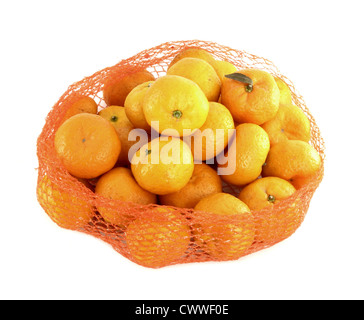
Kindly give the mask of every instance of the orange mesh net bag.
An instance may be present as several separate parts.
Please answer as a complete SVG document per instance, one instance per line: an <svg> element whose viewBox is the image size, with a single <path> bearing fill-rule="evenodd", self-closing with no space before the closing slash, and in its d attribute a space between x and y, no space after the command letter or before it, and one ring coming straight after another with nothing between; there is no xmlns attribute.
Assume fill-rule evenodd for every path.
<svg viewBox="0 0 364 320"><path fill-rule="evenodd" d="M61 227L76 230L96 237L111 245L121 255L140 265L151 268L159 268L176 264L197 262L234 260L271 246L287 238L294 233L303 221L308 210L311 198L322 180L324 172L324 143L317 125L302 97L288 78L281 74L275 65L268 60L251 54L212 42L193 40L168 42L141 52L112 66L99 71L70 86L50 111L37 142L37 153L39 162L38 175L37 198L44 211ZM240 69L253 68L264 70L281 79L288 85L292 94L292 103L299 107L309 119L311 126L311 144L322 157L321 167L312 179L292 195L281 202L258 211L252 211L252 215L217 215L207 212L200 212L192 209L163 206L157 204L143 205L104 198L94 192L95 180L76 179L65 168L56 153L54 141L56 132L71 106L80 95L92 98L96 103L99 111L106 107L103 94L103 89L106 81L116 81L130 74L146 69L157 78L166 74L168 66L176 55L187 48L200 48L206 50L216 59L228 61ZM126 228L105 221L99 212L100 208L110 210L116 215L127 217L129 223ZM223 183L223 191L234 196L238 196L242 188ZM263 240L255 236L262 233L266 235Z"/></svg>

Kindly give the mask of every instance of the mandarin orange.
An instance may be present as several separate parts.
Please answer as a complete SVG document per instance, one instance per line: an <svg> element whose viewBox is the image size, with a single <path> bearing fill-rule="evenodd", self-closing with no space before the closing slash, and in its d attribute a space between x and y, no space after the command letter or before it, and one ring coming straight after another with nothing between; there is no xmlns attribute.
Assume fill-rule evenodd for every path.
<svg viewBox="0 0 364 320"><path fill-rule="evenodd" d="M113 168L117 161L121 150L121 142L113 126L106 120L98 115L85 113L81 113L73 116L64 122L58 129L56 133L54 142L56 152L68 172L76 177L90 179L97 177Z"/></svg>

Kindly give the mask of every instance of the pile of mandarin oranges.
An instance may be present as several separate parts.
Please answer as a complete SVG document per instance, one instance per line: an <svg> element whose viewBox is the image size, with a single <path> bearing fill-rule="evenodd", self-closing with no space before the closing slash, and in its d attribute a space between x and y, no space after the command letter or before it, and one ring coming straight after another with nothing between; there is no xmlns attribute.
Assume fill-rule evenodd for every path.
<svg viewBox="0 0 364 320"><path fill-rule="evenodd" d="M69 108L55 134L54 143L55 152L66 170L96 195L112 201L121 200L126 209L135 205L153 205L147 214L133 215L100 205L96 208L71 194L61 192L46 175L38 184L38 200L49 216L61 227L76 230L89 224L96 212L105 222L118 228L123 235L128 252L134 262L152 268L171 264L183 258L192 243L215 260L234 260L244 255L254 242L270 243L281 226L279 219L256 219L254 212L271 207L288 198L310 181L320 169L322 162L320 155L310 143L311 135L310 121L302 110L293 103L289 86L281 79L263 70L251 68L237 69L232 63L214 58L208 51L197 48L189 48L178 53L169 64L166 74L156 77L146 69L135 72L105 83L102 94L105 105L101 109L92 97L80 95ZM226 184L236 186L240 193L236 195L223 191ZM179 213L178 208L192 209L194 219ZM294 205L286 215L295 215ZM55 204L50 211L49 203Z"/></svg>

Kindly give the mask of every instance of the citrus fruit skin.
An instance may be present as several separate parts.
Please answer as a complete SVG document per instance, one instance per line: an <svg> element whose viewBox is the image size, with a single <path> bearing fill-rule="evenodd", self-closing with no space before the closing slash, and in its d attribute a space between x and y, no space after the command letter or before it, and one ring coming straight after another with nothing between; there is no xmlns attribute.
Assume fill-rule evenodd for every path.
<svg viewBox="0 0 364 320"><path fill-rule="evenodd" d="M281 79L277 77L274 77L280 92L280 102L278 103L285 105L291 105L292 103L292 95L290 90L287 84Z"/></svg>
<svg viewBox="0 0 364 320"><path fill-rule="evenodd" d="M241 258L251 246L254 240L255 234L255 228L252 215L247 205L237 198L227 193L217 193L204 198L195 206L195 210L208 213L204 219L198 219L198 223L194 227L194 233L196 243L200 245L212 258L219 260L235 260Z"/></svg>
<svg viewBox="0 0 364 320"><path fill-rule="evenodd" d="M165 135L172 136L178 136L189 135L202 126L206 120L209 109L209 104L205 95L198 85L191 80L180 76L172 75L166 75L157 79L146 94L143 103L143 111L148 124L156 131ZM190 132L184 132L184 129L188 129Z"/></svg>
<svg viewBox="0 0 364 320"><path fill-rule="evenodd" d="M143 101L146 93L155 81L148 81L141 84L134 88L127 96L125 102L125 111L128 118L135 128L139 128L149 132L151 128L150 127L145 118L143 111Z"/></svg>
<svg viewBox="0 0 364 320"><path fill-rule="evenodd" d="M82 228L89 222L90 222L94 213L92 207L85 201L71 194L71 191L66 191L61 189L46 176L44 176L39 182L37 188L37 197L40 204L48 215L56 224L65 229L76 230Z"/></svg>
<svg viewBox="0 0 364 320"><path fill-rule="evenodd" d="M213 66L216 72L220 79L221 83L224 81L225 77L225 75L237 72L237 68L231 63L227 61L219 60L215 60L215 63L214 61Z"/></svg>
<svg viewBox="0 0 364 320"><path fill-rule="evenodd" d="M139 185L144 189L152 193L159 195L163 195L176 192L183 188L189 181L192 176L194 169L194 164L192 154L188 145L178 138L172 137L165 137L161 138L156 138L143 146L135 153L131 163L131 169L134 176Z"/></svg>
<svg viewBox="0 0 364 320"><path fill-rule="evenodd" d="M82 113L86 113L97 114L98 107L96 103L91 97L85 96L80 96L78 100L75 101L67 111L66 113L63 121L64 121L77 114Z"/></svg>
<svg viewBox="0 0 364 320"><path fill-rule="evenodd" d="M234 142L236 150L236 152L233 151L234 147L232 147L224 154L227 159L227 163L217 165L221 168L236 168L233 172L229 174L221 175L221 178L226 182L234 185L241 186L245 185L253 181L259 177L262 171L262 167L267 157L270 147L268 134L259 126L255 124L245 123L246 124L241 124L236 127L236 134Z"/></svg>
<svg viewBox="0 0 364 320"><path fill-rule="evenodd" d="M99 112L99 116L103 117L106 120L114 127L120 140L121 144L121 148L118 159L117 165L122 166L127 166L130 164L129 157L129 151L132 146L137 142L133 141L129 141L129 133L135 128L126 115L126 111L124 107L118 106L109 106Z"/></svg>
<svg viewBox="0 0 364 320"><path fill-rule="evenodd" d="M119 156L121 148L120 140L113 126L106 120L98 115L82 113L74 116L65 121L58 129L56 133L54 142L56 152L68 172L76 177L90 179L97 177L113 168Z"/></svg>
<svg viewBox="0 0 364 320"><path fill-rule="evenodd" d="M239 195L239 199L243 201L252 210L260 210L266 207L274 205L285 199L293 194L296 190L292 184L285 180L277 177L267 177L258 179L243 188Z"/></svg>
<svg viewBox="0 0 364 320"><path fill-rule="evenodd" d="M269 246L281 241L287 238L293 234L297 229L300 225L303 219L302 212L300 211L298 203L301 200L298 198L297 200L290 204L286 206L285 210L278 210L274 209L265 211L259 211L254 213L254 220L256 228L256 233L255 240L257 243Z"/></svg>
<svg viewBox="0 0 364 320"><path fill-rule="evenodd" d="M268 133L271 145L284 141L289 140L301 140L306 142L310 142L311 134L310 122L304 113L301 109L294 105L287 105L281 104L277 113L275 117L260 126Z"/></svg>
<svg viewBox="0 0 364 320"><path fill-rule="evenodd" d="M298 140L287 140L273 145L270 150L262 174L264 176L275 176L286 180L292 183L296 189L298 189L305 185L316 173L320 169L322 161L319 154L311 145L306 142Z"/></svg>
<svg viewBox="0 0 364 320"><path fill-rule="evenodd" d="M162 205L168 205L176 207L185 208L194 208L195 206L200 200L209 195L222 192L222 182L216 171L206 164L202 163L200 164L195 164L193 174L187 185L177 192L168 194L163 196L159 196L159 200Z"/></svg>
<svg viewBox="0 0 364 320"><path fill-rule="evenodd" d="M221 103L229 109L234 119L238 123L252 123L260 125L267 121L271 120L277 113L279 106L280 94L279 89L272 75L265 71L254 69L244 69L237 72L249 77L252 81L252 88L250 88L245 84L239 81L227 78L224 79L221 90Z"/></svg>
<svg viewBox="0 0 364 320"><path fill-rule="evenodd" d="M152 268L158 268L175 263L182 259L189 247L191 235L186 219L179 214L163 208L153 208L153 217L144 217L142 216L131 223L126 230L126 241L131 259L142 266Z"/></svg>
<svg viewBox="0 0 364 320"><path fill-rule="evenodd" d="M126 75L120 79L115 81L110 81L105 83L103 91L103 95L105 103L109 106L115 105L120 106L124 106L125 100L127 96L131 91L134 88L138 85L148 81L152 81L156 79L155 78L152 73L146 70L142 70Z"/></svg>
<svg viewBox="0 0 364 320"><path fill-rule="evenodd" d="M209 102L209 112L206 120L202 127L191 136L191 148L195 161L201 161L210 160L220 153L227 147L228 143L234 132L235 126L234 121L230 112L226 107L219 103L215 102Z"/></svg>
<svg viewBox="0 0 364 320"><path fill-rule="evenodd" d="M220 95L221 81L216 72L214 68L207 62L201 59L195 58L187 58L182 59L177 62L171 67L167 70L167 75L176 75L184 77L191 80L197 84L201 89L204 93L209 101L217 101Z"/></svg>
<svg viewBox="0 0 364 320"><path fill-rule="evenodd" d="M239 199L246 203L253 212L256 229L255 241L261 243L272 244L285 238L296 230L300 216L295 203L291 205L283 210L274 210L273 206L274 206L294 194L296 190L292 184L285 180L277 177L264 177L255 181L243 188L239 195ZM272 208L272 210L262 212L258 212L265 208Z"/></svg>
<svg viewBox="0 0 364 320"><path fill-rule="evenodd" d="M177 62L184 58L190 57L191 58L196 58L201 59L207 62L211 65L213 66L215 61L214 57L208 52L206 50L198 48L188 48L178 53L171 62L168 67L168 69L170 68Z"/></svg>
<svg viewBox="0 0 364 320"><path fill-rule="evenodd" d="M125 201L124 206L133 206L133 204L142 204L140 205L155 204L157 201L157 196L143 189L138 185L133 176L130 169L121 167L116 167L101 176L96 185L95 192L98 195L109 199ZM98 206L97 208L102 217L108 222L117 225L122 228L125 228L131 221L133 217L129 215L123 214L111 208L107 208Z"/></svg>

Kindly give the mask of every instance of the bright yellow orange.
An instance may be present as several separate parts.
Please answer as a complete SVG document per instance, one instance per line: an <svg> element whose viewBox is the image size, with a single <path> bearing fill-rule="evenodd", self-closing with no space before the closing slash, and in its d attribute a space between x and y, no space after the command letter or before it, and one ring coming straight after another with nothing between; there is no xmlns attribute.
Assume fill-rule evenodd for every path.
<svg viewBox="0 0 364 320"><path fill-rule="evenodd" d="M222 83L225 78L225 75L237 72L237 68L231 63L227 61L220 60L216 60L213 64L213 66L215 70L221 81Z"/></svg>
<svg viewBox="0 0 364 320"><path fill-rule="evenodd" d="M72 195L72 191L65 191L61 189L46 176L44 176L40 181L37 188L37 197L40 204L50 218L62 228L73 230L80 229L90 222L93 215L92 206L78 197Z"/></svg>
<svg viewBox="0 0 364 320"><path fill-rule="evenodd" d="M191 80L180 76L172 75L165 75L156 80L146 93L143 103L143 111L148 124L155 130L165 135L178 136L188 135L203 125L207 117L209 109L209 104L205 95L198 85ZM187 129L189 132L183 132Z"/></svg>
<svg viewBox="0 0 364 320"><path fill-rule="evenodd" d="M188 145L178 138L172 137L161 137L154 139L140 148L134 155L131 164L132 172L136 180L141 187L154 194L163 195L176 192L182 189L189 181L192 176L194 169L193 157L190 149Z"/></svg>
<svg viewBox="0 0 364 320"><path fill-rule="evenodd" d="M274 77L275 80L278 86L280 93L280 104L289 105L293 104L292 103L292 95L290 90L287 84L281 79L277 77Z"/></svg>
<svg viewBox="0 0 364 320"><path fill-rule="evenodd" d="M67 111L64 118L64 121L77 114L82 113L87 113L96 114L97 112L98 107L96 103L91 97L85 96L80 96L78 100L75 101Z"/></svg>
<svg viewBox="0 0 364 320"><path fill-rule="evenodd" d="M209 101L217 101L220 95L221 81L216 72L214 68L207 62L201 59L195 58L183 58L177 62L171 67L167 70L167 75L175 75L184 77L191 80L197 84L201 89L204 93Z"/></svg>
<svg viewBox="0 0 364 320"><path fill-rule="evenodd" d="M143 111L143 101L146 93L154 82L155 81L149 81L139 85L132 90L126 98L125 103L125 111L128 118L135 128L139 128L149 132L151 128L145 118Z"/></svg>
<svg viewBox="0 0 364 320"><path fill-rule="evenodd" d="M255 228L252 215L247 205L237 198L227 193L217 193L204 198L195 206L195 210L207 213L207 214L201 213L200 217L196 219L197 222L193 229L196 243L200 245L209 255L215 259L222 260L235 260L241 258L247 251L253 243L255 235Z"/></svg>
<svg viewBox="0 0 364 320"><path fill-rule="evenodd" d="M273 145L270 150L266 162L263 168L262 176L276 176L291 182L297 190L304 185L314 176L321 166L322 161L319 154L311 145L306 142L298 140L287 140Z"/></svg>
<svg viewBox="0 0 364 320"><path fill-rule="evenodd" d="M219 103L215 102L209 102L209 112L206 120L202 127L191 136L191 149L195 160L205 161L213 158L220 153L227 147L228 143L234 132L233 129L235 128L234 121L230 112L226 107Z"/></svg>
<svg viewBox="0 0 364 320"><path fill-rule="evenodd" d="M185 218L170 209L160 208L153 208L151 216L142 216L130 224L126 230L126 241L131 259L142 266L152 268L159 268L182 260L188 249L191 236L189 227Z"/></svg>
<svg viewBox="0 0 364 320"><path fill-rule="evenodd" d="M132 146L137 142L129 140L129 134L131 130L135 129L135 128L126 115L126 111L124 107L116 106L109 106L99 112L99 115L105 119L114 127L121 142L121 151L120 151L117 163L120 166L128 166L130 163L128 156L129 151Z"/></svg>
<svg viewBox="0 0 364 320"><path fill-rule="evenodd" d="M224 181L234 185L242 186L252 182L260 176L262 169L262 165L264 164L270 148L269 138L267 133L258 125L249 123L241 124L236 127L236 134L234 143L226 153L227 163L223 164L218 164L220 168L228 169L232 173L221 175L221 177ZM236 151L234 153L234 146Z"/></svg>
<svg viewBox="0 0 364 320"><path fill-rule="evenodd" d="M76 177L90 179L97 177L113 168L119 156L121 148L120 140L113 126L106 120L98 115L82 113L74 116L65 121L58 129L56 133L54 142L56 152L68 172Z"/></svg>
<svg viewBox="0 0 364 320"><path fill-rule="evenodd" d="M120 79L116 80L114 79L110 79L105 83L103 91L103 96L106 103L109 106L117 105L118 106L124 106L125 100L127 96L131 91L134 88L138 85L148 81L152 81L156 78L149 71L145 70L125 75L125 76Z"/></svg>
<svg viewBox="0 0 364 320"><path fill-rule="evenodd" d="M188 48L178 53L170 63L168 68L170 68L177 62L184 58L190 57L191 58L196 58L201 59L207 62L213 66L215 61L214 57L208 52L206 50L199 48Z"/></svg>
<svg viewBox="0 0 364 320"><path fill-rule="evenodd" d="M262 128L268 133L271 145L284 141L289 140L301 140L307 142L310 140L311 136L310 122L306 116L301 109L294 105L287 105L281 104L277 113L275 117L271 120L261 125Z"/></svg>
<svg viewBox="0 0 364 320"><path fill-rule="evenodd" d="M252 84L247 84L246 80L238 81L241 77L233 79L226 78L222 83L221 94L221 101L230 111L235 121L239 123L252 123L260 125L267 121L271 120L277 113L279 106L280 94L279 89L272 75L265 71L254 69L247 69L236 72L239 74L243 74L252 80Z"/></svg>
<svg viewBox="0 0 364 320"><path fill-rule="evenodd" d="M149 204L153 204L157 202L157 196L143 189L138 185L133 176L130 169L121 167L116 167L101 176L96 185L95 193L106 198L128 202L130 202L130 205L137 204L145 205ZM107 222L117 225L122 228L124 228L132 221L133 217L122 213L114 209L114 208L98 207L98 210L101 215ZM128 206L129 204L125 204L124 206Z"/></svg>
<svg viewBox="0 0 364 320"><path fill-rule="evenodd" d="M243 201L252 210L260 210L268 206L272 206L278 203L282 200L292 195L296 190L292 184L285 180L277 177L266 177L264 178L258 179L243 188L239 195L239 199Z"/></svg>
<svg viewBox="0 0 364 320"><path fill-rule="evenodd" d="M199 201L205 197L213 194L222 192L222 182L216 171L206 164L202 163L200 164L195 164L193 174L187 185L180 190L176 192L165 195L159 196L160 203L163 205L168 205L176 207L185 208L194 208Z"/></svg>

